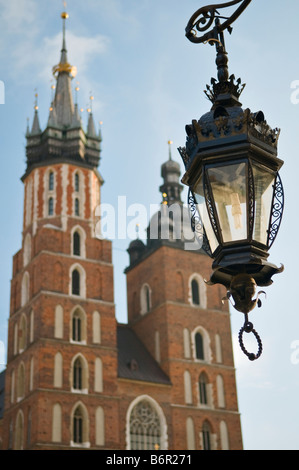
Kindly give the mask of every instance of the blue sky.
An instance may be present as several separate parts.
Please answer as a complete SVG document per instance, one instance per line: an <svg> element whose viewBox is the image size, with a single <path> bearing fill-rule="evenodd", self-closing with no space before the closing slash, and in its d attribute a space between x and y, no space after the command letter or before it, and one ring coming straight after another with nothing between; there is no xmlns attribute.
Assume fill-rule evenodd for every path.
<svg viewBox="0 0 299 470"><path fill-rule="evenodd" d="M193 45L184 36L185 27L193 12L207 3L197 0L69 0L67 7L70 17L67 23L67 42L70 63L78 68L76 81L80 81L78 99L79 105L86 110L91 93L94 97L93 110L97 125L102 120L103 144L100 171L105 181L102 193L102 201L117 206L119 196L126 197L127 206L138 203L148 206L160 203L160 166L168 157L168 139L173 141L173 158L180 162L176 148L185 144L185 126L211 108L203 92L205 86L216 73L214 48L207 45ZM284 273L275 277L262 308L253 312L252 319L263 340L264 352L257 362L251 363L240 352L236 339L243 320L242 315L232 309L231 315L239 401L245 449L299 449L299 363L297 364L299 341L297 248L298 200L299 114L299 92L298 27L298 0L254 0L235 24L232 36L227 36L226 43L229 55L229 71L247 83L241 99L244 109L249 108L254 112L262 109L269 124L282 129L279 144L279 156L286 162L281 172L286 195L286 207L280 232L270 254L270 262L286 265ZM41 127L45 128L51 97L52 67L59 62L61 43L61 13L63 6L61 0L0 0L0 78L5 86L5 104L0 105L0 140L1 170L0 174L1 260L0 340L6 347L12 256L21 246L23 187L20 179L25 169L25 133L28 116L32 124L35 88L38 94ZM113 259L115 267L115 296L117 319L126 322L126 292L124 270L128 263L127 249L130 239L113 240ZM140 236L144 236L145 225L141 223Z"/></svg>

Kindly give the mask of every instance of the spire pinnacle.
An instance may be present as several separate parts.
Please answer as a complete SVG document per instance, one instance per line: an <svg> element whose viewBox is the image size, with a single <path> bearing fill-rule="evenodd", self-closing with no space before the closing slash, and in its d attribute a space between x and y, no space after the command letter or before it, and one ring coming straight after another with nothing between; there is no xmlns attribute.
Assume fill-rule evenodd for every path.
<svg viewBox="0 0 299 470"><path fill-rule="evenodd" d="M55 96L53 101L53 105L55 108L57 124L58 126L69 127L72 123L74 111L74 107L71 86L71 80L76 76L77 70L76 68L69 64L67 57L66 38L66 21L69 17L68 13L65 10L61 15L63 23L63 31L61 55L59 64L53 67L53 74L57 81ZM66 7L66 3L64 1L64 7Z"/></svg>
<svg viewBox="0 0 299 470"><path fill-rule="evenodd" d="M34 110L35 110L33 123L31 131L31 135L36 135L41 133L41 130L39 122L38 109L38 94L36 90L35 95L35 99Z"/></svg>
<svg viewBox="0 0 299 470"><path fill-rule="evenodd" d="M168 141L169 149L169 160L172 160L172 158L171 145L174 143L170 140Z"/></svg>
<svg viewBox="0 0 299 470"><path fill-rule="evenodd" d="M96 137L96 132L95 127L92 110L92 102L94 99L94 98L91 94L90 99L90 104L88 108L87 107L87 111L89 115L88 122L87 135L90 137Z"/></svg>
<svg viewBox="0 0 299 470"><path fill-rule="evenodd" d="M66 37L66 20L69 18L69 14L65 11L61 13L61 17L63 22L63 37L60 63L57 65L53 67L53 74L56 78L61 72L65 72L67 73L73 78L75 77L77 73L77 68L69 64L67 58ZM64 6L66 9L66 2L64 2Z"/></svg>

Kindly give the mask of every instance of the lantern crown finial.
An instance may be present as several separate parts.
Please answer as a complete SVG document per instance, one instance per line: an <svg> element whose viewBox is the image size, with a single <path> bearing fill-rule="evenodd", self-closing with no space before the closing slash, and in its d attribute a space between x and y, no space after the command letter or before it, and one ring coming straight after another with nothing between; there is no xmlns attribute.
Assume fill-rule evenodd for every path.
<svg viewBox="0 0 299 470"><path fill-rule="evenodd" d="M211 5L203 7L198 10L193 14L188 23L186 29L186 36L192 43L201 43L215 45L217 54L216 58L216 62L218 73L218 83L213 77L211 80L212 87L207 86L205 93L214 106L221 102L229 106L241 106L238 100L246 84L241 84L241 78L236 81L234 75L229 76L228 65L228 59L224 37L224 31L227 30L231 35L232 31L231 24L239 17L252 0L234 0L223 4ZM239 4L238 8L229 16L222 16L219 12L220 9L227 9ZM198 36L198 32L206 34ZM221 19L226 20L221 23Z"/></svg>

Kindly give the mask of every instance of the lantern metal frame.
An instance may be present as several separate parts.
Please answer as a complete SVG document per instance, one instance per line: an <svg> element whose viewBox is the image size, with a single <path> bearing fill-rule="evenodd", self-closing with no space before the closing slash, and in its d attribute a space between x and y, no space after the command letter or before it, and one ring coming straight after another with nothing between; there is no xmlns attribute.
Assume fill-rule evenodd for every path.
<svg viewBox="0 0 299 470"><path fill-rule="evenodd" d="M277 146L280 130L270 128L262 112L252 113L249 109L243 110L239 98L245 86L240 79L236 80L234 75L229 76L227 54L224 41L224 31L232 32L231 24L239 17L252 0L234 0L227 3L202 7L191 17L186 28L186 36L192 43L208 43L216 47L216 61L218 73L218 81L212 77L211 85L207 85L205 92L213 105L210 112L186 126L187 141L185 146L178 149L185 165L186 172L182 179L183 183L189 187L188 202L191 215L191 226L203 249L214 260L212 265L213 271L207 285L221 284L227 288L226 300L230 300L235 309L243 313L246 318L239 334L239 340L241 348L251 361L256 360L263 351L261 339L248 318L248 314L257 306L261 306L260 296L264 291L256 292L257 286L268 286L272 284L273 275L283 272L284 266L278 267L268 262L269 250L275 241L281 224L284 208L284 191L279 172L284 162L277 157ZM244 163L246 170L244 179L246 186L246 237L229 241L224 240L221 224L211 183L208 174L209 169L220 168ZM263 237L255 237L256 197L255 177L257 177L257 170L273 177L271 204L268 208L267 231L264 225ZM218 245L212 248L198 205L196 190L200 182L206 211L208 215L209 233L213 233ZM248 352L244 346L243 337L244 333L253 333L258 344L258 350L256 354ZM220 15L219 10L232 7L239 5L230 17ZM205 33L198 38L198 32ZM221 18L226 21L221 24Z"/></svg>

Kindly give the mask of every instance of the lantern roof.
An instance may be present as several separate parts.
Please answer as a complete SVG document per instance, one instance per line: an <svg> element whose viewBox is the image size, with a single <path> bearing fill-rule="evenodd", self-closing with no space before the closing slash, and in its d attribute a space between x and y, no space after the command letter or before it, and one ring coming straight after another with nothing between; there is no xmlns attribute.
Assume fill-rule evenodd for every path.
<svg viewBox="0 0 299 470"><path fill-rule="evenodd" d="M271 127L267 122L262 111L252 112L249 108L243 109L241 104L239 98L245 86L240 79L236 80L233 74L226 80L221 80L211 79L211 86L207 85L206 94L212 103L212 108L198 119L194 119L191 124L186 125L186 142L185 146L178 149L181 155L187 173L183 177L182 182L187 183L189 173L193 163L197 159L196 157L212 150L215 154L229 148L238 146L255 151L259 149L272 160L272 164L279 169L283 163L277 157L277 150L280 133L280 129Z"/></svg>

